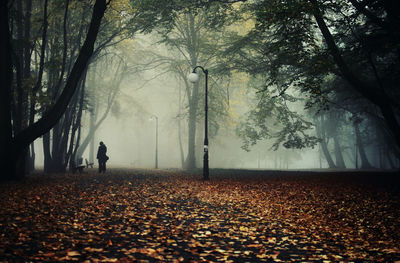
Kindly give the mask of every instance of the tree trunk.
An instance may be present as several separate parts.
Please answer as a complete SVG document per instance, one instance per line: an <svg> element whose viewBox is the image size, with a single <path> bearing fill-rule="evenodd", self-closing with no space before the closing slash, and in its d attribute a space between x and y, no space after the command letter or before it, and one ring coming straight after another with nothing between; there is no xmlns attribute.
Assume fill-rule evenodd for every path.
<svg viewBox="0 0 400 263"><path fill-rule="evenodd" d="M190 107L189 111L188 130L188 154L186 158L185 164L185 168L188 169L192 169L196 168L195 149L196 128L196 121L197 109Z"/></svg>
<svg viewBox="0 0 400 263"><path fill-rule="evenodd" d="M29 124L30 125L34 124L35 114L36 97L38 91L41 86L44 68L44 64L45 54L47 39L47 30L48 26L47 17L47 8L48 0L45 0L44 6L43 19L43 24L41 44L41 52L39 66L38 74L36 83L31 92L30 101ZM29 31L26 31L25 38L29 39L28 34L30 37L30 20L32 4L32 0L26 0L27 10L27 17L29 17L29 21L26 21L26 29L29 25ZM31 164L31 172L35 167L35 153L34 144L32 141L31 148L31 156L30 160ZM30 73L30 65L31 61L30 52L28 54L26 51L25 60L25 64L26 74ZM29 64L29 69L27 68Z"/></svg>
<svg viewBox="0 0 400 263"><path fill-rule="evenodd" d="M77 114L76 112L78 101L79 95L77 92L73 97L71 101L71 105L69 105L63 116L57 124L52 131L52 166L51 164L52 170L49 172L56 173L62 173L66 171L66 167L68 160L68 143L70 136L74 136L74 131L72 127ZM81 86L81 84L78 85ZM70 146L73 147L73 145Z"/></svg>
<svg viewBox="0 0 400 263"><path fill-rule="evenodd" d="M336 163L337 168L346 168L344 160L342 153L342 150L338 140L337 135L335 135L333 136L334 146L334 151L335 155Z"/></svg>
<svg viewBox="0 0 400 263"><path fill-rule="evenodd" d="M44 162L44 171L45 173L49 173L52 169L51 165L52 163L52 158L50 148L50 132L48 132L42 136L43 140L42 139L43 144Z"/></svg>
<svg viewBox="0 0 400 263"><path fill-rule="evenodd" d="M95 136L93 135L91 139L89 147L90 147L89 150L89 161L90 163L94 163L94 144Z"/></svg>
<svg viewBox="0 0 400 263"><path fill-rule="evenodd" d="M51 155L52 156L51 163L51 170L48 172L53 173L62 172L62 170L60 166L60 162L61 158L60 156L62 153L60 147L61 136L60 131L61 127L61 123L65 122L65 114L57 123L52 129L52 134ZM68 109L65 111L67 112L70 110Z"/></svg>
<svg viewBox="0 0 400 263"><path fill-rule="evenodd" d="M203 165L203 157L202 159L204 150L203 146L204 144L204 122L199 122L201 123L197 123L196 128L197 129L196 133L196 137L195 142L196 140L195 147L195 156L200 156L200 158L196 158L196 167L202 167Z"/></svg>
<svg viewBox="0 0 400 263"><path fill-rule="evenodd" d="M400 167L396 167L396 166L389 151L386 148L384 153L391 169L399 168Z"/></svg>
<svg viewBox="0 0 400 263"><path fill-rule="evenodd" d="M372 168L372 166L368 160L365 150L363 140L362 142L361 134L359 129L359 125L356 121L356 123L354 123L354 128L355 130L357 147L360 155L361 163L361 168L363 169Z"/></svg>
<svg viewBox="0 0 400 263"><path fill-rule="evenodd" d="M324 139L320 142L321 148L322 150L326 160L327 160L329 168L334 169L332 168L337 168L337 167L329 151L327 144Z"/></svg>
<svg viewBox="0 0 400 263"><path fill-rule="evenodd" d="M36 158L35 151L34 142L32 142L30 146L30 158L29 162L30 166L29 167L29 171L31 172L35 170L35 156Z"/></svg>
<svg viewBox="0 0 400 263"><path fill-rule="evenodd" d="M181 117L182 111L181 113L182 105L182 97L181 86L179 86L179 93L178 116L177 120L178 124L178 138L180 154L181 162L181 166L183 169L185 164L184 159L184 153L182 141L182 132L181 121Z"/></svg>
<svg viewBox="0 0 400 263"><path fill-rule="evenodd" d="M187 157L185 161L185 169L192 169L196 168L196 161L195 154L196 136L197 116L199 97L199 82L192 84L193 88L192 92L189 92L190 88L186 87L189 104L189 108L188 131L188 152Z"/></svg>
<svg viewBox="0 0 400 263"><path fill-rule="evenodd" d="M95 131L94 134L91 136L89 148L89 161L90 163L94 163L94 149L95 143L94 145L95 135ZM92 129L95 124L95 116L92 112L90 115L90 126L89 130Z"/></svg>
<svg viewBox="0 0 400 263"><path fill-rule="evenodd" d="M77 137L75 145L73 148L72 154L70 160L76 162L78 157L79 158L82 156L77 155L77 152L80 145L81 133L81 123L83 110L84 106L85 90L86 83L87 69L86 69L82 82L79 101L79 107L75 124L73 126L72 131L72 135L70 135L75 137L75 133L77 132ZM75 168L71 164L69 168L73 168L72 171Z"/></svg>
<svg viewBox="0 0 400 263"><path fill-rule="evenodd" d="M0 174L0 180L7 180L15 178L14 176L16 167L15 164L16 161L14 155L9 151L12 151L12 139L11 104L10 105L11 97L12 73L11 46L10 43L10 36L8 16L8 1L0 1L0 46L0 83L2 84L0 87L0 166L3 170Z"/></svg>
<svg viewBox="0 0 400 263"><path fill-rule="evenodd" d="M94 45L100 26L101 20L104 14L107 5L105 0L96 0L94 7L90 25L86 38L73 67L67 79L64 89L54 105L42 118L16 135L12 145L13 152L12 157L15 161L11 164L15 166L17 165L16 160L27 146L37 138L47 132L57 123L64 113L77 87L79 81L85 69L90 58L93 53ZM7 36L8 28L8 21L5 21L2 14L2 32L4 26L6 32L1 36ZM2 7L7 8L7 4L2 3ZM11 50L6 48L4 51L8 52ZM0 123L0 127L4 123ZM7 16L7 11L4 12Z"/></svg>
<svg viewBox="0 0 400 263"><path fill-rule="evenodd" d="M24 56L23 69L23 77L25 81L31 78L31 48L32 50L30 37L31 27L31 18L32 4L32 0L25 0L25 15L24 19L25 23L24 28L24 53L23 58ZM33 142L32 142L27 153L27 171L30 172L35 169L35 151ZM30 116L31 110L35 105L31 103L29 110L27 110L27 114L29 114L29 120L30 120ZM32 101L32 93L29 100ZM31 122L29 121L28 126Z"/></svg>
<svg viewBox="0 0 400 263"><path fill-rule="evenodd" d="M24 30L25 28L24 35L24 41L28 43L24 45L24 69L23 73L24 75L24 79L26 79L30 78L31 70L31 49L32 49L30 40L31 24L31 22L32 0L25 0L25 9L26 7L25 14L25 21Z"/></svg>
<svg viewBox="0 0 400 263"><path fill-rule="evenodd" d="M320 115L320 116L315 118L315 124L317 136L321 139L320 144L321 148L326 160L327 160L329 168L333 169L334 168L338 168L333 160L328 148L328 141L325 122L325 118L324 115Z"/></svg>
<svg viewBox="0 0 400 263"><path fill-rule="evenodd" d="M15 107L16 107L15 111L17 114L13 119L13 123L14 133L19 133L23 129L23 125L24 113L23 109L25 93L23 87L23 53L24 55L23 48L24 37L23 32L23 13L22 0L16 0L16 25L17 37L16 35L18 45L13 48L14 61L16 82L16 95L17 99L15 103ZM23 160L20 160L20 164L24 162ZM25 159L25 157L22 158Z"/></svg>
<svg viewBox="0 0 400 263"><path fill-rule="evenodd" d="M178 123L178 137L179 147L181 163L181 167L184 168L185 161L184 160L184 153L182 141L182 130L180 117L179 116Z"/></svg>

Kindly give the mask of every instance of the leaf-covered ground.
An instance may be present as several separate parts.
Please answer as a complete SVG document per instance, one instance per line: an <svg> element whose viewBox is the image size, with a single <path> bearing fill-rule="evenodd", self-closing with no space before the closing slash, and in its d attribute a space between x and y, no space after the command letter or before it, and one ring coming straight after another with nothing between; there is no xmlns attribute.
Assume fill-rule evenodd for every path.
<svg viewBox="0 0 400 263"><path fill-rule="evenodd" d="M246 171L211 170L211 181L203 182L200 174L190 174L179 171L125 170L113 170L104 175L99 175L93 170L88 173L46 176L40 175L31 176L21 182L0 183L0 262L43 262L66 261L89 262L260 262L328 262L351 261L392 262L400 259L400 195L398 174L357 173L334 173Z"/></svg>

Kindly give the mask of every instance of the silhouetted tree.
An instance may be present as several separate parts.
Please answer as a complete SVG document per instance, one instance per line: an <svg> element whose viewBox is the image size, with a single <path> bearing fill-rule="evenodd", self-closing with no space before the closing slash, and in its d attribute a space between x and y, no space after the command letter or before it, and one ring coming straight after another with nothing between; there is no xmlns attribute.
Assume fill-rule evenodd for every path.
<svg viewBox="0 0 400 263"><path fill-rule="evenodd" d="M80 49L79 54L67 78L63 89L54 105L37 121L23 129L17 133L12 133L12 125L21 121L17 119L13 120L16 116L11 115L10 100L11 102L12 81L10 76L12 69L10 61L6 58L1 73L1 79L4 80L1 90L2 90L1 103L6 111L1 111L2 116L0 125L2 132L5 136L2 136L2 144L0 145L1 157L0 166L8 172L2 173L2 179L13 179L23 177L25 170L17 171L18 160L25 160L25 150L35 139L49 131L58 121L64 113L70 101L74 94L82 75L93 52L95 42L100 26L101 20L107 7L107 1L103 0L97 0L94 6L91 20L89 28L87 32L85 41ZM8 8L8 1L2 1L1 6L1 28L2 42L1 56L7 58L12 52L12 48L10 44L11 38L9 31Z"/></svg>
<svg viewBox="0 0 400 263"><path fill-rule="evenodd" d="M229 58L227 62L231 63L234 68L243 70L253 75L264 75L266 80L265 89L258 92L270 92L269 86L280 85L283 95L293 89L299 90L306 99L305 107L325 107L332 102L330 93L342 93L345 88L347 97L355 99L358 105L369 104L368 109L376 107L378 111L374 112L375 118L382 122L392 143L387 145L397 154L400 144L398 84L400 63L398 47L399 33L392 26L399 23L399 13L394 11L396 4L392 1L320 1L316 0L304 1L265 1L249 2L244 10L250 17L254 17L256 23L246 36L237 36L231 39L233 44L225 51ZM323 84L333 79L340 79L346 85L333 85L325 89ZM341 103L341 107L345 107L353 113L361 112L370 116L371 110L353 109ZM278 82L282 75L286 73L284 82ZM340 145L338 140L336 146Z"/></svg>

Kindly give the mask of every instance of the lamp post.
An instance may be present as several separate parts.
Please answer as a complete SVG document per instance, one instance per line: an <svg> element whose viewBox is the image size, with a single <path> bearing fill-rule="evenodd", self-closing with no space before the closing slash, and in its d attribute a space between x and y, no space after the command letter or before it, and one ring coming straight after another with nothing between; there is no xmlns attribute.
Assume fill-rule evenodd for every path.
<svg viewBox="0 0 400 263"><path fill-rule="evenodd" d="M203 167L203 179L205 180L209 180L209 170L208 149L208 70L200 66L196 66L195 68L194 66L192 73L189 74L188 78L190 82L195 83L199 80L199 76L196 72L196 69L199 68L204 72L205 76L205 128L204 146Z"/></svg>
<svg viewBox="0 0 400 263"><path fill-rule="evenodd" d="M150 119L153 119L153 117L156 121L156 141L155 158L155 169L158 169L158 117L156 115L152 115Z"/></svg>

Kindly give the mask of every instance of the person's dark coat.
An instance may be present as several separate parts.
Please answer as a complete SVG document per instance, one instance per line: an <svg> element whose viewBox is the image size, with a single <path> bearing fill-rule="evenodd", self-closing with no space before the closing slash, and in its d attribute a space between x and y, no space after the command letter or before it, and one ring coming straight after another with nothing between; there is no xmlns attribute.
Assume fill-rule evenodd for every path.
<svg viewBox="0 0 400 263"><path fill-rule="evenodd" d="M107 150L107 148L104 144L100 144L99 148L98 149L97 155L97 159L104 162L108 160L108 158L106 154Z"/></svg>
<svg viewBox="0 0 400 263"><path fill-rule="evenodd" d="M107 148L103 142L100 142L99 149L98 147L97 157L99 164L99 173L103 172L104 174L106 171L106 163L109 158L108 157L106 154L107 152Z"/></svg>

